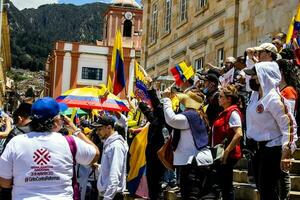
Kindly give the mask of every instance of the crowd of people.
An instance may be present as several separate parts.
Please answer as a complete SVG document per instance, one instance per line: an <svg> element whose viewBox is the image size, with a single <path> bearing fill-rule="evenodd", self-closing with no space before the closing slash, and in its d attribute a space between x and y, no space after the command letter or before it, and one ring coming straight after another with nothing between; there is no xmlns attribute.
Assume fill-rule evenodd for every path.
<svg viewBox="0 0 300 200"><path fill-rule="evenodd" d="M290 182L289 172L292 162L292 155L296 148L297 134L299 82L298 61L291 47L284 45L285 34L279 32L270 43L264 43L259 46L246 49L244 55L237 57L227 57L222 69L209 64L209 70L195 73L195 76L184 82L180 87L173 84L162 92L155 88L155 82L149 79L147 95L149 102L136 98L129 99L130 113L101 111L91 119L83 119L77 124L61 113L66 109L66 105L56 102L54 98L46 97L30 102L21 103L11 116L2 111L1 118L2 130L0 134L1 155L0 160L0 199L124 199L126 188L126 179L129 169L129 149L132 141L145 126L149 126L146 149L143 153L146 157L146 171L148 198L154 200L161 199L164 190L171 190L181 194L182 199L215 199L234 200L233 168L242 157L246 157L249 162L248 175L253 177L262 200L289 200ZM168 164L156 153L167 145L173 156ZM225 78L231 70L233 76L229 81Z"/></svg>

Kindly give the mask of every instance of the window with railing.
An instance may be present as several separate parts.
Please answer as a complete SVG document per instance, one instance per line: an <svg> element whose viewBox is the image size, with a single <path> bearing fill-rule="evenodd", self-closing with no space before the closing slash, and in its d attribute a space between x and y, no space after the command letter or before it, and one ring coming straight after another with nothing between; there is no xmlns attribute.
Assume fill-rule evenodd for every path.
<svg viewBox="0 0 300 200"><path fill-rule="evenodd" d="M101 82L103 75L103 69L99 68L83 67L82 68L82 73L81 77L82 79L95 80L100 80Z"/></svg>
<svg viewBox="0 0 300 200"><path fill-rule="evenodd" d="M164 23L165 27L164 25L165 32L169 32L171 28L171 8L172 10L171 5L172 7L171 2L171 0L165 0L165 25Z"/></svg>
<svg viewBox="0 0 300 200"><path fill-rule="evenodd" d="M152 11L151 24L150 41L152 42L156 41L157 37L157 24L158 14L158 10L157 3L154 3L152 7Z"/></svg>
<svg viewBox="0 0 300 200"><path fill-rule="evenodd" d="M222 48L218 49L217 54L217 65L218 67L222 67L223 66L224 58L224 50L225 49Z"/></svg>
<svg viewBox="0 0 300 200"><path fill-rule="evenodd" d="M197 5L198 10L201 10L202 9L208 4L208 0L198 0L198 7Z"/></svg>
<svg viewBox="0 0 300 200"><path fill-rule="evenodd" d="M180 0L180 10L179 21L181 22L186 20L187 18L187 0Z"/></svg>
<svg viewBox="0 0 300 200"><path fill-rule="evenodd" d="M204 57L201 57L195 60L195 66L194 64L195 68L195 71L202 71L203 70L204 62Z"/></svg>

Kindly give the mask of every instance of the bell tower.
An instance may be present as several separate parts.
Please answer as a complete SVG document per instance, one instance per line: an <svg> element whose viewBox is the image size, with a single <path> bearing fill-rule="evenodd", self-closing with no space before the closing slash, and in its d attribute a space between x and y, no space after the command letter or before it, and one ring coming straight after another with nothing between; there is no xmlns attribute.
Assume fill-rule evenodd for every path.
<svg viewBox="0 0 300 200"><path fill-rule="evenodd" d="M142 35L141 37L142 25L142 17L143 11L140 5L134 0L113 0L111 5L107 9L104 15L103 38L103 46L114 46L114 39L116 32L118 29L121 31L122 37L123 47L128 48L132 48L136 50L141 50L141 43Z"/></svg>

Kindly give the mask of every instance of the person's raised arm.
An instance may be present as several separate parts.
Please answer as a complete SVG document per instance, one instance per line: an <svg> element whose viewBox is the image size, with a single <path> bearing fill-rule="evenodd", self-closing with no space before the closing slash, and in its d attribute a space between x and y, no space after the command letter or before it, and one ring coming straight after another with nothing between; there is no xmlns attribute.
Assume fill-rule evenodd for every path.
<svg viewBox="0 0 300 200"><path fill-rule="evenodd" d="M96 153L94 158L91 162L90 164L92 164L98 161L99 157L100 157L100 153L98 147L83 133L82 133L81 129L77 128L73 122L72 123L71 119L65 116L64 117L65 124L68 129L72 131L72 135L76 136L80 139L87 143L88 144L92 145L96 150Z"/></svg>

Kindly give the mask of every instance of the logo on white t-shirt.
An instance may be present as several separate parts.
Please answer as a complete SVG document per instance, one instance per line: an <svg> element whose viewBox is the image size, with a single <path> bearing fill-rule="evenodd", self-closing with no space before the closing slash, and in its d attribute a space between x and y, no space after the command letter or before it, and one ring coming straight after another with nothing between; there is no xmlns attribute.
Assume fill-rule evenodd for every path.
<svg viewBox="0 0 300 200"><path fill-rule="evenodd" d="M55 174L53 169L54 167L50 162L51 157L50 153L48 149L40 148L33 152L32 159L33 157L33 162L32 164L30 173L25 176L25 183L33 182L50 181L56 181L60 180L60 177L56 175Z"/></svg>
<svg viewBox="0 0 300 200"><path fill-rule="evenodd" d="M50 155L49 151L46 149L40 148L42 149L38 149L34 152L33 161L37 164L43 166L43 165L47 165L50 161L51 156Z"/></svg>

